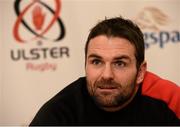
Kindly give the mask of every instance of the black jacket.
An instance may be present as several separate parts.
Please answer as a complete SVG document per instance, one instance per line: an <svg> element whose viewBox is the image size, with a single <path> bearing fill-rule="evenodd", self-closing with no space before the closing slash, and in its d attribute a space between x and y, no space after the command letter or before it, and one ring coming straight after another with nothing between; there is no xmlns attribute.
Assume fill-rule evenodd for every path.
<svg viewBox="0 0 180 127"><path fill-rule="evenodd" d="M136 95L130 104L124 108L119 111L115 112L107 112L98 108L94 102L89 95L86 86L86 82L85 78L81 78L66 87L50 100L44 104L30 124L30 126L35 125L180 125L180 121L172 111L168 107L163 101L159 100L146 96L141 95L141 87L138 91Z"/></svg>

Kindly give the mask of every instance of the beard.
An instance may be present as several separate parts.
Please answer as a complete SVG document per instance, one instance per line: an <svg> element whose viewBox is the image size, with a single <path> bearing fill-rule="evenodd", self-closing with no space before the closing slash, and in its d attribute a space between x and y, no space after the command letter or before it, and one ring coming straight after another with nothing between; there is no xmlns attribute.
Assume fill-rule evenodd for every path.
<svg viewBox="0 0 180 127"><path fill-rule="evenodd" d="M122 105L126 102L134 95L135 90L135 86L136 76L135 79L130 84L122 85L112 80L105 80L103 79L99 81L97 81L93 84L89 81L87 79L87 85L88 91L90 95L96 104L100 107L105 108L114 107L118 107Z"/></svg>

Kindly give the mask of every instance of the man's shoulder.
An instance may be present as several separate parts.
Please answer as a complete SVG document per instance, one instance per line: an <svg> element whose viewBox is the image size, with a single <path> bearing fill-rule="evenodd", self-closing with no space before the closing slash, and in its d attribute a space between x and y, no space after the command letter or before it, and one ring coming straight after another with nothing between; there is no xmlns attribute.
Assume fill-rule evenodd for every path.
<svg viewBox="0 0 180 127"><path fill-rule="evenodd" d="M74 117L74 114L78 114L81 109L82 111L83 107L83 102L84 96L83 96L86 86L86 82L85 77L82 77L80 78L68 85L62 90L53 97L42 106L31 123L31 125L55 125L64 124L59 122L64 122L69 119L72 120L71 118L75 118ZM75 116L79 116L77 115L75 115Z"/></svg>
<svg viewBox="0 0 180 127"><path fill-rule="evenodd" d="M160 100L164 101L172 111L176 113L176 115L180 118L180 87L176 84L168 80L162 78L150 72L147 72L144 79L142 87L142 94L146 96L147 96Z"/></svg>
<svg viewBox="0 0 180 127"><path fill-rule="evenodd" d="M76 106L74 105L78 103L82 100L83 96L83 94L87 91L83 90L86 89L86 82L85 77L80 77L80 78L71 83L64 88L49 100L45 103L43 107L47 107L52 109L53 108L55 109L60 107L64 107L68 106L67 107L72 105Z"/></svg>
<svg viewBox="0 0 180 127"><path fill-rule="evenodd" d="M81 95L86 86L86 82L85 77L81 77L79 78L68 85L60 91L53 97L52 98L50 101L53 101L61 99L70 99L68 98L72 99L74 97Z"/></svg>
<svg viewBox="0 0 180 127"><path fill-rule="evenodd" d="M154 119L165 121L167 120L167 123L169 120L169 122L173 121L177 121L178 125L179 123L179 122L178 118L174 112L168 107L167 103L166 103L162 100L143 95L142 98L143 98L142 101L142 108L141 108L143 113L147 113L148 111L148 116L150 120L153 116L153 120Z"/></svg>
<svg viewBox="0 0 180 127"><path fill-rule="evenodd" d="M73 94L79 92L85 87L86 87L86 81L85 77L81 77L79 78L68 85L60 91L57 95L57 96L60 95L64 94L67 95Z"/></svg>

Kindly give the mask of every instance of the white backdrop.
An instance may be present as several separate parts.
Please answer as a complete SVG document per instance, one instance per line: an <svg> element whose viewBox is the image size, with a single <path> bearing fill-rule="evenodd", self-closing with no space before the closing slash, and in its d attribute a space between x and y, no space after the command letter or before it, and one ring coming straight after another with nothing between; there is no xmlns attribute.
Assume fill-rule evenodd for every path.
<svg viewBox="0 0 180 127"><path fill-rule="evenodd" d="M53 25L46 31L48 32L42 34L43 37L39 37L34 33L39 34L46 29L48 25L52 20L56 12L56 7L59 4L54 0L40 0L44 3L48 5L47 6L37 2L33 4L33 0L22 1L18 3L19 0L0 0L0 73L0 121L0 125L28 125L34 116L35 114L44 103L67 85L80 76L84 76L84 45L88 34L91 27L95 25L98 21L103 19L106 17L122 16L133 20L141 26L143 32L147 35L146 44L148 47L146 50L146 58L148 65L148 70L157 74L180 85L180 58L179 54L180 46L180 18L179 14L180 10L180 0L174 0L107 0L57 0L61 4L57 19L52 23ZM58 22L62 20L65 31L65 36L57 42L53 41L62 33L62 27L59 27ZM33 22L35 14L39 14L40 19L35 23ZM18 41L17 35L26 42ZM40 30L37 29L38 26L42 26ZM14 8L16 2L16 11ZM39 6L39 10L35 7ZM15 31L16 35L12 32ZM19 8L19 14L17 14ZM26 25L23 24L23 20ZM32 30L31 32L28 27Z"/></svg>

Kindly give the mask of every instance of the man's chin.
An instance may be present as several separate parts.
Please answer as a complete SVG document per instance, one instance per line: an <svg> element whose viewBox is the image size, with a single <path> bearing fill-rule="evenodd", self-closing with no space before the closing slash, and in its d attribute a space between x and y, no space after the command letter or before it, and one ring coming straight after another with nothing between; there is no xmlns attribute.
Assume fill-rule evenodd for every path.
<svg viewBox="0 0 180 127"><path fill-rule="evenodd" d="M127 102L128 104L129 99L130 101L131 96L127 96L125 97L121 95L109 92L110 91L97 92L97 90L95 96L93 96L93 98L95 102L98 106L99 107L104 110L109 112L113 112L118 110L125 106Z"/></svg>
<svg viewBox="0 0 180 127"><path fill-rule="evenodd" d="M109 91L107 92L108 91L104 92L93 97L96 103L101 107L113 107L118 105L116 101L114 96L110 94L109 95Z"/></svg>
<svg viewBox="0 0 180 127"><path fill-rule="evenodd" d="M101 99L96 99L95 101L99 108L103 109L104 111L111 112L117 111L121 108L118 108L122 106L116 103L111 100L106 99L108 100L101 100L103 99L99 100Z"/></svg>

